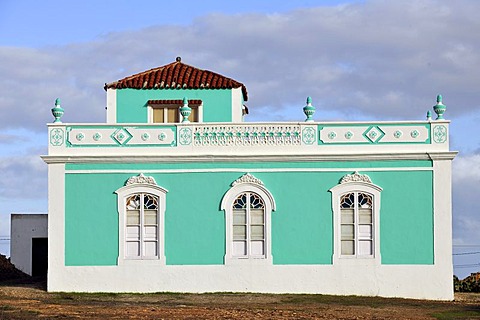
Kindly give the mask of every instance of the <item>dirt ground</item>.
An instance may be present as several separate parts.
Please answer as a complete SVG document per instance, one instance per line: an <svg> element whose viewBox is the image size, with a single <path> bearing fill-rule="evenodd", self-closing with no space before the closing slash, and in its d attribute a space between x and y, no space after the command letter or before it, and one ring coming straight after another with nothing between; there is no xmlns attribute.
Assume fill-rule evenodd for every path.
<svg viewBox="0 0 480 320"><path fill-rule="evenodd" d="M15 267L5 255L0 254L0 282L8 280L17 279L21 279L30 278L30 276L15 268Z"/></svg>
<svg viewBox="0 0 480 320"><path fill-rule="evenodd" d="M0 319L148 319L480 319L480 294L458 294L455 302L435 302L418 300L328 296L324 295L282 295L260 294L176 294L172 293L152 294L95 294L49 293L45 292L45 281L34 280L18 280L0 283Z"/></svg>

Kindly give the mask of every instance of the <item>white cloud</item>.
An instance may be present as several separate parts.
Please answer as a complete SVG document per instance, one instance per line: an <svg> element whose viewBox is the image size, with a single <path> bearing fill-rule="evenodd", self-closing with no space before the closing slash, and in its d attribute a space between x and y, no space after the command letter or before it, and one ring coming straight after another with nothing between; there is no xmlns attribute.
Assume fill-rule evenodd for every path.
<svg viewBox="0 0 480 320"><path fill-rule="evenodd" d="M480 197L480 154L475 154L464 156L457 156L453 164L453 222L454 244L478 245L480 249L480 219L480 210L477 202Z"/></svg>
<svg viewBox="0 0 480 320"><path fill-rule="evenodd" d="M467 156L460 155L454 160L453 167L453 179L454 183L458 185L473 184L480 184L480 154L474 154L470 155L465 155Z"/></svg>
<svg viewBox="0 0 480 320"><path fill-rule="evenodd" d="M112 33L90 42L38 49L3 47L0 51L2 61L0 87L4 93L0 101L0 124L10 127L27 127L43 130L45 122L51 121L50 110L56 97L61 97L65 111L64 121L103 121L105 100L102 87L105 82L115 81L127 75L171 62L178 55L183 56L184 62L222 73L245 83L249 89L251 118L259 120L254 114L266 114L258 109L272 106L285 113L301 114L291 108L302 108L306 95L312 95L319 110L339 109L347 118L351 112L360 112L372 118L401 118L422 119L426 110L432 107L436 93L443 93L447 105L456 106L448 109L446 115L451 117L479 107L476 97L480 74L473 66L480 65L480 34L470 30L480 30L476 13L480 7L477 2L446 3L434 1L387 2L382 1L367 1L366 3L305 9L279 14L212 14L198 18L189 26L157 26L135 31Z"/></svg>
<svg viewBox="0 0 480 320"><path fill-rule="evenodd" d="M17 199L45 199L47 195L47 166L35 151L33 151L34 155L30 155L7 157L0 157L0 170L2 173L2 179L0 179L0 199L4 200L1 202L10 201L12 198ZM17 208L20 210L23 208Z"/></svg>

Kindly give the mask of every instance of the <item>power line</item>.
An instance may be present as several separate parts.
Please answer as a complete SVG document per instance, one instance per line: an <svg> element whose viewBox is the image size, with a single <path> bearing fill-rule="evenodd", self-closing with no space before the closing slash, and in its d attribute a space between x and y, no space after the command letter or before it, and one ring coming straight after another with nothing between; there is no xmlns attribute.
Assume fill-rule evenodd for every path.
<svg viewBox="0 0 480 320"><path fill-rule="evenodd" d="M464 268L479 267L480 265L480 263L475 263L477 264L469 264L455 265L452 267L457 268Z"/></svg>
<svg viewBox="0 0 480 320"><path fill-rule="evenodd" d="M462 264L454 265L454 267L460 267L475 266L480 266L480 263L472 263L468 264Z"/></svg>
<svg viewBox="0 0 480 320"><path fill-rule="evenodd" d="M469 255L480 254L480 251L476 251L474 252L470 252L456 253L451 254L453 255Z"/></svg>
<svg viewBox="0 0 480 320"><path fill-rule="evenodd" d="M480 244L460 244L462 245L458 244L460 245L453 245L453 247L464 248L476 247L480 247Z"/></svg>

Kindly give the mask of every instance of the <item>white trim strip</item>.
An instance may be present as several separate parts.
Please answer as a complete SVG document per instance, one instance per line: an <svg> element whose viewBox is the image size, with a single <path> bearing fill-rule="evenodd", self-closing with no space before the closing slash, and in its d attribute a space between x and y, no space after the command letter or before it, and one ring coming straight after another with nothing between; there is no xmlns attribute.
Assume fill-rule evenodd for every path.
<svg viewBox="0 0 480 320"><path fill-rule="evenodd" d="M40 157L48 164L59 163L63 164L68 163L79 163L83 164L102 163L128 163L132 162L139 163L168 163L172 162L179 163L212 162L212 160L220 162L263 162L267 161L278 162L300 162L339 161L344 162L349 160L354 161L401 160L451 160L456 156L457 152L438 152L416 153L390 153L374 154L370 153L342 154L286 154L246 155L236 154L238 155L196 154L189 153L174 155L166 154L161 156L150 154L139 156L138 154L123 154L120 149L111 150L119 153L114 154L100 155L63 155L53 156L49 155ZM135 151L134 148L126 148L125 150ZM157 149L149 149L158 153ZM77 150L83 150L86 148L78 148ZM171 154L174 151L169 150ZM90 148L87 152L91 152Z"/></svg>
<svg viewBox="0 0 480 320"><path fill-rule="evenodd" d="M225 172L328 172L359 171L381 172L384 171L433 171L433 167L404 167L382 168L362 168L356 167L354 168L272 168L268 169L262 168L263 169L247 168L221 168L189 169L110 169L88 170L76 170L72 169L66 170L66 174L72 173L79 174L102 173L126 173L130 174L147 173L202 173Z"/></svg>

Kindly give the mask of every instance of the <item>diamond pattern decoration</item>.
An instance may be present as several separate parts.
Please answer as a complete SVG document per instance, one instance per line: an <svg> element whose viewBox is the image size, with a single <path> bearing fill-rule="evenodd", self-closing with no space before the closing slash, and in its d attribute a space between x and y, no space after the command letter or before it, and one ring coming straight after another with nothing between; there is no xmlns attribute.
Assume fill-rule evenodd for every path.
<svg viewBox="0 0 480 320"><path fill-rule="evenodd" d="M181 130L180 128L179 134L180 144L183 145L190 145L192 142L192 130L189 128L182 128Z"/></svg>
<svg viewBox="0 0 480 320"><path fill-rule="evenodd" d="M112 133L111 137L114 141L120 145L126 145L128 142L133 136L124 128L121 128Z"/></svg>
<svg viewBox="0 0 480 320"><path fill-rule="evenodd" d="M434 126L434 132L433 137L435 142L438 143L442 143L446 142L447 138L447 129L444 125Z"/></svg>
<svg viewBox="0 0 480 320"><path fill-rule="evenodd" d="M311 127L306 127L302 132L303 137L302 138L303 142L307 145L312 145L315 141L316 135L315 130Z"/></svg>
<svg viewBox="0 0 480 320"><path fill-rule="evenodd" d="M365 137L373 143L377 143L382 139L385 134L378 126L370 126L363 134L364 138Z"/></svg>
<svg viewBox="0 0 480 320"><path fill-rule="evenodd" d="M50 131L50 144L53 146L59 146L63 145L64 139L64 132L63 130L58 128L55 128Z"/></svg>

